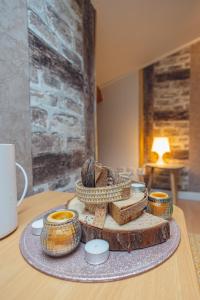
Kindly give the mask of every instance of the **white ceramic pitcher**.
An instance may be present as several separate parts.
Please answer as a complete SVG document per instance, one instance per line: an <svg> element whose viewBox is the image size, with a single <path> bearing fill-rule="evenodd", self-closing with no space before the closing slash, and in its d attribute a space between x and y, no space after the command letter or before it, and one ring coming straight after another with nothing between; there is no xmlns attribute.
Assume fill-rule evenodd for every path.
<svg viewBox="0 0 200 300"><path fill-rule="evenodd" d="M15 144L0 144L0 239L6 236L17 228L18 223L17 212L17 206L19 206L23 200L27 192L28 186L28 179L27 175L25 171L21 165L15 162ZM17 196L16 173L16 166L21 170L24 176L24 190L21 197L17 203Z"/></svg>

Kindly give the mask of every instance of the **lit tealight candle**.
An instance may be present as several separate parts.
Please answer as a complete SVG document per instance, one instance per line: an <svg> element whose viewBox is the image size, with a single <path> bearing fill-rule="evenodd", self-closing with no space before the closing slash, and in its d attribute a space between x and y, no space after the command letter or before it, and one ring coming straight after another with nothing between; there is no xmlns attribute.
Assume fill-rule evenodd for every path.
<svg viewBox="0 0 200 300"><path fill-rule="evenodd" d="M85 257L86 261L90 264L97 265L103 263L108 259L109 255L109 244L107 241L99 239L95 239L86 243L85 248Z"/></svg>
<svg viewBox="0 0 200 300"><path fill-rule="evenodd" d="M32 225L32 234L35 235L39 236L41 234L43 227L43 219L39 219L39 220L33 222Z"/></svg>
<svg viewBox="0 0 200 300"><path fill-rule="evenodd" d="M53 223L64 223L68 220L73 218L75 216L74 212L73 212L69 210L57 210L59 211L55 211L49 214L47 218L47 221Z"/></svg>

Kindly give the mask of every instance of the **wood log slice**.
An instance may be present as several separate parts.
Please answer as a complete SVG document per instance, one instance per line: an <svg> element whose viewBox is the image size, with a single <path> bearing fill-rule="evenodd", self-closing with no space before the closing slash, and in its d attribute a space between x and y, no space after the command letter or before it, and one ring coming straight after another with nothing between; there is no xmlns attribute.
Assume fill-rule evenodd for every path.
<svg viewBox="0 0 200 300"><path fill-rule="evenodd" d="M77 211L79 215L79 220L82 226L82 237L81 241L85 243L86 242L93 239L103 239L108 241L110 246L110 250L117 251L129 251L149 247L158 244L162 243L169 239L170 235L170 226L168 221L144 212L141 216L134 220L126 224L122 225L117 224L113 218L107 214L103 229L99 228L92 225L95 216L91 214L86 211L84 203L80 202L75 196L67 205L68 209L73 209Z"/></svg>
<svg viewBox="0 0 200 300"><path fill-rule="evenodd" d="M146 194L142 192L138 192L136 193L132 193L131 197L129 199L125 200L118 201L112 202L109 205L109 212L110 214L117 223L121 225L124 224L128 223L133 220L137 218L142 214L144 209L147 205L147 194Z"/></svg>

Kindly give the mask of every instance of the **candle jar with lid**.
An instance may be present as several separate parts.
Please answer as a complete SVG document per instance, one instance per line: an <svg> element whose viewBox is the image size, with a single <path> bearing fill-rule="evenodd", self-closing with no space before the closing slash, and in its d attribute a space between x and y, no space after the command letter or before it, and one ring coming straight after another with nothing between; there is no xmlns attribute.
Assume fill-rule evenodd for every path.
<svg viewBox="0 0 200 300"><path fill-rule="evenodd" d="M41 243L42 248L45 253L51 256L57 256L55 257L62 256L68 254L74 250L78 245L80 241L81 237L81 227L80 223L78 219L78 215L76 211L67 209L68 210L58 210L51 213L45 214L43 222L44 222L44 226L40 237Z"/></svg>

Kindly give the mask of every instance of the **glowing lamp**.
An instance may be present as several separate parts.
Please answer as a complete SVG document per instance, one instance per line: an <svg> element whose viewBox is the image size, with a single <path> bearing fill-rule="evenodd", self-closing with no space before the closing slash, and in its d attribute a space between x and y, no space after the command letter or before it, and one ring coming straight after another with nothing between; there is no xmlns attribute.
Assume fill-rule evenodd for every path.
<svg viewBox="0 0 200 300"><path fill-rule="evenodd" d="M163 154L167 152L170 152L169 139L166 137L154 137L153 143L152 146L152 152L156 152L158 154L158 158L157 163L160 164L164 164L163 158Z"/></svg>

